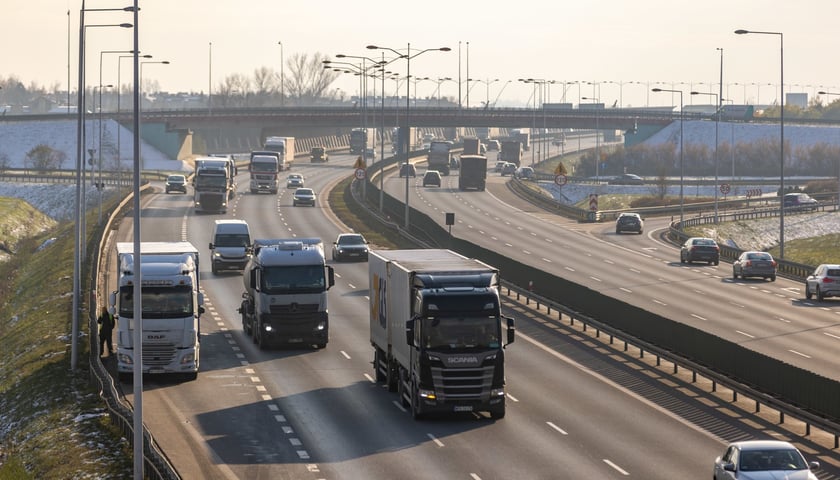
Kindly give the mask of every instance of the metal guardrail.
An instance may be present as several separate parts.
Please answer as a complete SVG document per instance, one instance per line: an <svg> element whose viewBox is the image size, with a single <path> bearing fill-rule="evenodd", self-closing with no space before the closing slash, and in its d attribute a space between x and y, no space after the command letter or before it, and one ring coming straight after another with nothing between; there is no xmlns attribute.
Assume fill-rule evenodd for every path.
<svg viewBox="0 0 840 480"><path fill-rule="evenodd" d="M712 381L712 391L716 391L717 385L723 385L733 392L733 402L737 400L738 395L744 395L754 400L757 413L761 405L765 405L779 412L779 423L784 423L786 415L796 419L806 424L806 436L810 436L812 426L834 436L834 448L840 447L840 424L792 405L779 396L761 391L736 381L724 372L717 372L669 350L662 348L631 335L531 292L527 289L503 280L502 285L508 296L525 297L527 306L533 300L537 308L546 307L548 316L553 311L558 313L558 322L566 315L572 325L576 322L583 322L585 331L589 326L596 329L596 338L602 332L608 334L610 343L617 339L623 341L625 352L631 344L638 348L642 356L646 351L656 356L658 366L662 358L673 364L675 375L680 367L691 370L695 382L698 374ZM361 198L357 188L352 188L352 195L359 208L363 208L385 227L396 231L401 235L419 245L429 247L427 243L409 235L404 229L383 218ZM557 201L545 202L553 206ZM516 185L515 180L508 185Z"/></svg>

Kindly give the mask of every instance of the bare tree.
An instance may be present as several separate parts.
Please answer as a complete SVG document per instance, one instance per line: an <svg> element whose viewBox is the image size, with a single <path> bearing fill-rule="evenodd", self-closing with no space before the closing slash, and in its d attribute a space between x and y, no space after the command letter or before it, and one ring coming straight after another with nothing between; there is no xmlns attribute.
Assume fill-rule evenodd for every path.
<svg viewBox="0 0 840 480"><path fill-rule="evenodd" d="M287 69L285 73L286 78L285 87L286 95L302 104L310 104L316 99L328 96L329 88L339 74L323 68L323 61L327 59L326 55L316 52L311 58L306 54L294 54L286 63Z"/></svg>

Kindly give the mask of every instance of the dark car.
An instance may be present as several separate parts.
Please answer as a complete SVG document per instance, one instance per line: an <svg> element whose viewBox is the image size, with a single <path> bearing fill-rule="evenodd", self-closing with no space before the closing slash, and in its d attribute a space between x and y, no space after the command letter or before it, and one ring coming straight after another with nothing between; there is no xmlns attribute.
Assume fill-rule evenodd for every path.
<svg viewBox="0 0 840 480"><path fill-rule="evenodd" d="M815 210L819 207L819 202L805 193L789 193L784 195L783 199L784 209L801 210Z"/></svg>
<svg viewBox="0 0 840 480"><path fill-rule="evenodd" d="M633 232L639 234L643 234L643 221L641 217L638 213L621 213L616 221L615 229L615 233L619 234L626 231Z"/></svg>
<svg viewBox="0 0 840 480"><path fill-rule="evenodd" d="M187 193L186 179L184 175L174 174L168 176L166 182L165 186L165 190L167 194L173 191L178 191L183 193Z"/></svg>
<svg viewBox="0 0 840 480"><path fill-rule="evenodd" d="M506 162L502 167L501 172L501 176L512 175L515 173L517 167L515 163L509 162Z"/></svg>
<svg viewBox="0 0 840 480"><path fill-rule="evenodd" d="M514 171L514 177L523 180L533 180L534 176L534 171L532 167L522 166L524 167L520 167Z"/></svg>
<svg viewBox="0 0 840 480"><path fill-rule="evenodd" d="M404 163L400 165L399 177L416 177L416 168L413 164L409 163Z"/></svg>
<svg viewBox="0 0 840 480"><path fill-rule="evenodd" d="M733 279L752 277L761 277L775 281L776 277L777 263L769 253L760 251L745 251L733 263Z"/></svg>
<svg viewBox="0 0 840 480"><path fill-rule="evenodd" d="M643 185L644 181L642 177L634 174L623 174L610 180L608 184L615 185Z"/></svg>
<svg viewBox="0 0 840 480"><path fill-rule="evenodd" d="M422 183L424 187L429 186L434 186L441 187L441 175L439 171L435 170L427 170L424 175Z"/></svg>
<svg viewBox="0 0 840 480"><path fill-rule="evenodd" d="M316 195L314 191L310 188L297 188L294 193L293 198L293 206L303 205L316 206Z"/></svg>
<svg viewBox="0 0 840 480"><path fill-rule="evenodd" d="M680 259L681 263L692 263L696 261L705 261L709 264L719 265L719 260L720 248L714 240L710 238L700 237L691 237L682 246L680 252Z"/></svg>
<svg viewBox="0 0 840 480"><path fill-rule="evenodd" d="M312 148L310 152L310 162L329 162L329 156L324 146L318 146Z"/></svg>
<svg viewBox="0 0 840 480"><path fill-rule="evenodd" d="M349 259L367 260L369 250L368 243L362 234L344 233L338 235L337 239L333 242L332 257L333 261L339 261Z"/></svg>

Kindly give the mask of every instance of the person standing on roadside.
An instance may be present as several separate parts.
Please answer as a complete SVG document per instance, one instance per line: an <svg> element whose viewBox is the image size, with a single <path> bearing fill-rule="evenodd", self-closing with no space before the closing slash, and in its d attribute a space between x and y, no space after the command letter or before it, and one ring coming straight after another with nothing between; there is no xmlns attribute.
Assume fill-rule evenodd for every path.
<svg viewBox="0 0 840 480"><path fill-rule="evenodd" d="M108 349L108 356L113 355L112 333L115 325L115 321L113 316L106 307L103 307L102 312L97 321L99 325L100 355L100 357L104 356L104 350L107 343Z"/></svg>

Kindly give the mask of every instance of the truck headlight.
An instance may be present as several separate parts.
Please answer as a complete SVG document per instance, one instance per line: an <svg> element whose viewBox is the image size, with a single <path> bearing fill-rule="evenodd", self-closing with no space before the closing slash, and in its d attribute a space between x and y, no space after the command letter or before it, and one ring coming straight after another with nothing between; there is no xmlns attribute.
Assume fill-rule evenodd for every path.
<svg viewBox="0 0 840 480"><path fill-rule="evenodd" d="M269 324L265 324L264 326L264 330L267 332L271 332L273 330L271 325Z"/></svg>
<svg viewBox="0 0 840 480"><path fill-rule="evenodd" d="M436 396L434 390L418 389L418 394L420 398L430 400L436 400Z"/></svg>
<svg viewBox="0 0 840 480"><path fill-rule="evenodd" d="M317 332L318 331L322 331L326 329L326 322L322 321L321 322L320 321L316 327Z"/></svg>
<svg viewBox="0 0 840 480"><path fill-rule="evenodd" d="M491 397L504 397L505 393L503 388L499 388L497 389L492 389L491 392Z"/></svg>
<svg viewBox="0 0 840 480"><path fill-rule="evenodd" d="M189 353L191 354L188 354L183 357L182 358L180 363L183 365L186 364L190 364L194 362L195 356L193 353Z"/></svg>

